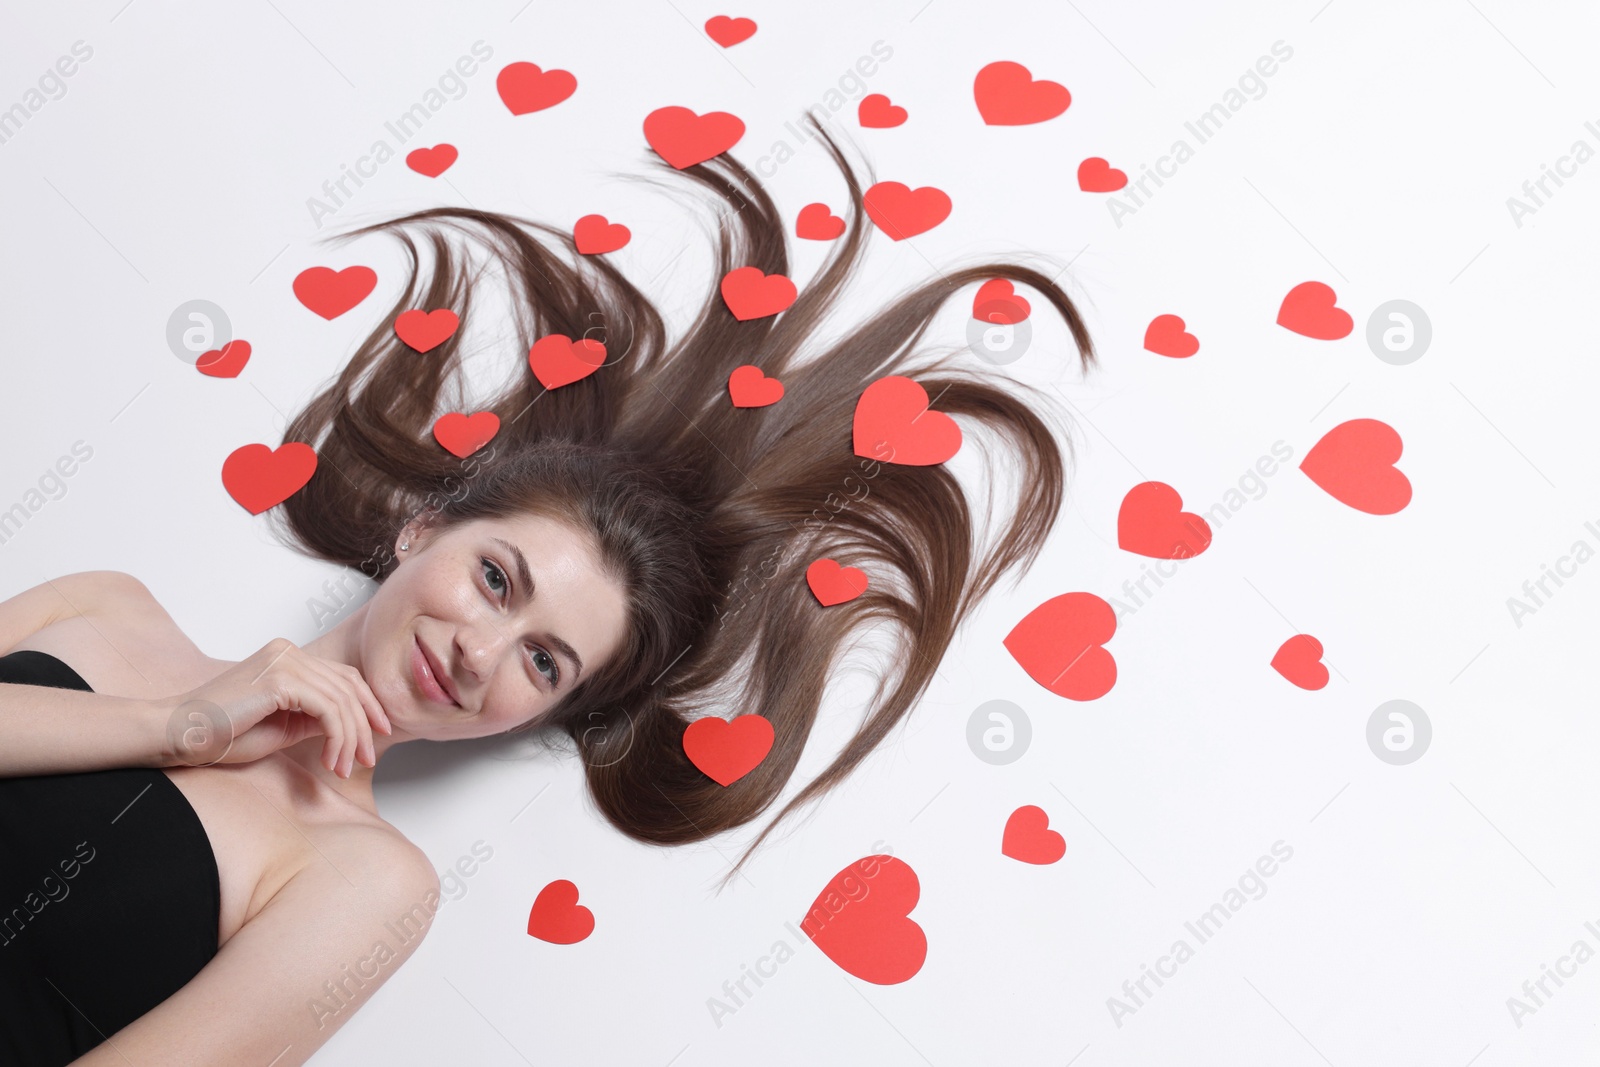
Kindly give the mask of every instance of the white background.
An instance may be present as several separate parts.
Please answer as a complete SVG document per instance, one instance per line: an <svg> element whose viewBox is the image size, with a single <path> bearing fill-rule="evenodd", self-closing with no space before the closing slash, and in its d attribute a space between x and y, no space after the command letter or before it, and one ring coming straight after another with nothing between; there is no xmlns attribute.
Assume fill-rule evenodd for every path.
<svg viewBox="0 0 1600 1067"><path fill-rule="evenodd" d="M844 325L941 269L1042 252L1089 316L1105 369L1083 381L1063 325L1036 299L1032 349L1006 371L1072 403L1078 463L1048 550L1018 589L1004 582L954 644L927 699L873 761L719 895L712 890L742 838L665 851L628 843L594 814L575 762L485 742L397 750L378 772L380 809L445 870L480 840L494 850L407 965L312 1060L318 1064L1291 1064L1573 1063L1595 1055L1600 963L1586 964L1518 1028L1505 1002L1600 922L1593 657L1600 564L1588 564L1518 628L1505 602L1600 521L1592 417L1600 162L1591 161L1518 227L1505 202L1600 122L1592 11L1490 0L1193 4L855 3L365 4L92 2L14 13L0 42L0 108L8 107L80 39L94 55L0 150L6 240L0 280L5 328L0 508L10 508L80 438L95 454L0 552L4 596L60 574L107 567L139 575L208 655L241 659L274 636L315 637L307 602L337 570L291 553L221 490L221 460L241 443L281 441L282 421L334 373L401 285L396 247L381 238L330 250L306 206L480 39L494 56L404 149L449 141L463 153L443 181L387 163L336 216L339 227L443 202L525 213L561 227L596 211L634 230L615 262L643 285L687 243L694 249L648 287L680 328L713 284L703 230L708 217L643 142L643 116L666 104L737 113L749 127L732 154L751 167L781 138L800 151L769 180L790 227L801 205L844 195L825 152L786 131L880 40L894 51L865 85L911 111L901 128L860 129L853 100L832 119L884 179L945 189L956 207L944 225L900 244L879 233ZM1037 603L1070 590L1112 597L1150 561L1116 547L1117 505L1137 482L1166 481L1196 510L1213 504L1280 439L1295 455L1113 638L1118 684L1092 703L1057 698L1023 674L1000 640ZM787 930L836 870L885 844L919 874L927 964L896 987L858 982ZM1378 418L1400 432L1413 501L1379 517L1338 504L1294 467L1322 434L1349 418ZM1115 1024L1107 1004L1281 838L1294 857L1136 1013ZM218 302L256 352L239 380L207 380L166 350L167 316L194 297ZM1071 89L1070 110L1038 126L985 127L971 99L977 69L1003 58ZM1182 137L1196 155L1122 226L1074 180L1079 160L1100 155L1136 177ZM376 267L380 290L354 313L325 323L292 299L290 280L308 265ZM1370 712L1394 697L1418 702L1434 723L1432 748L1409 767L1380 763L1364 741ZM551 946L524 933L533 894L554 877L575 880L598 925L580 945ZM966 748L968 714L996 697L1025 707L1035 740L1020 762L989 767ZM1435 332L1424 358L1401 368L1377 360L1364 338L1372 309L1399 297L1422 306ZM1283 294L1307 279L1332 285L1357 328L1341 341L1312 341L1274 324ZM579 90L558 107L514 119L495 95L494 73L518 59L574 72ZM1038 803L1069 842L1063 861L1031 867L999 854L1005 816ZM1281 39L1294 53L1207 144L1185 130ZM1299 631L1318 635L1334 675L1320 692L1296 689L1267 666L1278 644ZM780 939L798 954L719 1027L706 1002ZM802 772L820 767L859 713L865 678L841 674ZM1187 361L1143 351L1144 325L1163 312L1183 315L1202 347ZM723 51L699 29L715 13L754 17L756 37ZM928 337L937 346L963 345L972 293L959 293ZM796 241L792 275L803 287L827 248ZM615 176L650 172L669 187L656 190Z"/></svg>

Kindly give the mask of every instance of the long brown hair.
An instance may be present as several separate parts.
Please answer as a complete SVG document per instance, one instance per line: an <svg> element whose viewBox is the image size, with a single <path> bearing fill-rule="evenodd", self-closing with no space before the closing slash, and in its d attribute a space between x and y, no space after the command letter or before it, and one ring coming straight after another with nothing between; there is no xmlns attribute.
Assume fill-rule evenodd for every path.
<svg viewBox="0 0 1600 1067"><path fill-rule="evenodd" d="M404 244L412 273L405 290L332 383L292 420L284 438L313 445L321 460L312 480L278 509L296 548L383 580L395 565L387 545L420 508L437 527L530 510L565 520L589 537L630 600L629 630L623 650L528 726L559 726L576 744L597 806L618 829L641 841L668 844L696 841L754 819L776 801L796 767L846 639L868 623L892 623L897 645L859 728L823 771L795 794L745 850L734 872L784 817L841 781L878 745L924 693L959 624L1001 575L1034 562L1062 506L1067 472L1055 433L1020 393L1049 400L970 355L916 363L915 347L944 303L969 285L1000 277L1033 288L1066 320L1085 372L1096 362L1080 312L1053 279L1027 266L997 261L952 271L915 289L819 353L813 336L865 253L868 236L861 185L832 137L807 115L845 179L849 224L823 267L782 314L739 322L724 305L715 282L736 266L789 275L784 219L756 177L726 153L679 172L723 198L714 283L687 335L670 343L659 310L604 257L580 255L567 231L525 219L465 208L437 207L355 229L337 239L384 231ZM478 241L510 283L519 363L535 339L553 333L602 340L608 355L598 372L548 391L524 367L483 409L502 420L491 459L469 473L430 436L435 418L462 405L461 331L420 357L395 336L394 321L405 310L450 308L471 323L473 264L451 235ZM937 410L965 420L966 449L978 447L972 429L992 431L1018 493L1000 534L974 561L975 528L967 497L949 469L864 460L853 451L851 419L866 386L890 374L914 377ZM773 749L755 770L725 788L690 764L682 733L698 715L759 712L775 727ZM805 567L824 556L867 572L869 589L849 602L823 608L807 586ZM745 363L784 383L783 399L768 407L737 408L728 400L728 375ZM433 267L426 266L413 232L425 236ZM540 232L572 260L546 248Z"/></svg>

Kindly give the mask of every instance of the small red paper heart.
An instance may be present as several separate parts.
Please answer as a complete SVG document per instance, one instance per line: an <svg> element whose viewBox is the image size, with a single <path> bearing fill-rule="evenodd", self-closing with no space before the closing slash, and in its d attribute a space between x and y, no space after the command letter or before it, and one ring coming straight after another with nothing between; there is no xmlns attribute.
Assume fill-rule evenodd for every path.
<svg viewBox="0 0 1600 1067"><path fill-rule="evenodd" d="M768 406L780 400L784 393L784 386L779 380L765 376L759 367L752 365L742 365L730 373L727 387L734 407L749 408Z"/></svg>
<svg viewBox="0 0 1600 1067"><path fill-rule="evenodd" d="M396 319L394 329L400 340L420 353L424 353L436 347L452 336L458 328L459 318L452 309L436 309L430 312L419 309L413 309L402 313Z"/></svg>
<svg viewBox="0 0 1600 1067"><path fill-rule="evenodd" d="M1157 315L1149 324L1144 339L1144 348L1156 354L1172 358L1186 358L1195 354L1199 347L1198 337L1186 331L1184 319L1174 314Z"/></svg>
<svg viewBox="0 0 1600 1067"><path fill-rule="evenodd" d="M705 716L692 721L683 733L682 744L684 752L694 766L725 788L756 768L770 751L774 741L775 732L771 722L759 714L749 713L736 716L730 721L714 716Z"/></svg>
<svg viewBox="0 0 1600 1067"><path fill-rule="evenodd" d="M251 346L247 341L236 339L226 344L219 350L211 350L204 353L196 360L195 367L201 373L210 377L230 379L237 377L249 360L251 353Z"/></svg>
<svg viewBox="0 0 1600 1067"><path fill-rule="evenodd" d="M830 558L823 558L810 563L806 572L807 583L816 598L825 607L847 602L863 594L869 586L869 579L863 571L854 567L843 567L836 561Z"/></svg>
<svg viewBox="0 0 1600 1067"><path fill-rule="evenodd" d="M973 317L980 321L1003 325L1014 325L1026 320L1031 313L1031 304L1022 296L1015 293L1013 284L1009 279L997 278L986 282L978 289L973 301Z"/></svg>
<svg viewBox="0 0 1600 1067"><path fill-rule="evenodd" d="M835 875L816 898L801 925L802 930L825 955L846 972L862 980L881 985L897 984L912 978L922 968L927 952L927 939L922 927L908 916L920 897L920 885L915 871L903 861L887 855L872 855L853 862Z"/></svg>
<svg viewBox="0 0 1600 1067"><path fill-rule="evenodd" d="M1274 655L1270 665L1283 677L1300 688L1313 691L1322 689L1329 681L1329 669L1320 662L1324 650L1320 641L1308 634L1297 634L1284 642Z"/></svg>
<svg viewBox="0 0 1600 1067"><path fill-rule="evenodd" d="M576 77L566 70L554 69L545 71L531 62L513 62L502 69L497 76L496 85L500 98L513 115L521 115L548 108L568 99L576 91Z"/></svg>
<svg viewBox="0 0 1600 1067"><path fill-rule="evenodd" d="M1023 125L1041 122L1060 115L1071 105L1071 95L1064 86L1054 81L1034 80L1027 66L1009 61L998 61L987 64L979 71L974 82L974 98L984 122L989 125Z"/></svg>
<svg viewBox="0 0 1600 1067"><path fill-rule="evenodd" d="M702 116L687 107L670 106L655 109L645 119L643 125L645 138L653 150L672 166L680 170L703 162L731 149L744 135L745 125L737 116L726 112L710 112Z"/></svg>
<svg viewBox="0 0 1600 1067"><path fill-rule="evenodd" d="M745 321L777 314L791 306L797 297L797 288L789 278L781 274L766 275L757 267L747 266L734 269L724 276L720 285L721 295L729 309L739 321Z"/></svg>
<svg viewBox="0 0 1600 1067"><path fill-rule="evenodd" d="M1363 512L1380 515L1393 514L1405 508L1412 498L1412 486L1405 474L1394 467L1401 455L1404 444L1397 432L1385 423L1371 419L1354 419L1341 424L1328 431L1305 456L1299 467L1312 481L1340 502Z"/></svg>
<svg viewBox="0 0 1600 1067"><path fill-rule="evenodd" d="M1127 185L1127 177L1124 171L1110 166L1107 160L1099 157L1088 157L1080 163L1077 174L1080 190L1087 192L1113 192Z"/></svg>
<svg viewBox="0 0 1600 1067"><path fill-rule="evenodd" d="M484 447L498 433L500 422L498 415L488 410L470 415L462 413L448 413L437 419L433 426L433 434L438 443L459 458L466 458Z"/></svg>
<svg viewBox="0 0 1600 1067"><path fill-rule="evenodd" d="M609 253L625 246L631 238L631 231L623 224L609 224L605 215L591 214L581 218L575 223L573 231L575 245L581 254L593 255Z"/></svg>
<svg viewBox="0 0 1600 1067"><path fill-rule="evenodd" d="M574 944L587 938L593 932L595 921L592 912L585 906L578 904L579 890L570 880L561 879L550 882L538 894L530 910L527 928L528 934L543 941L556 944Z"/></svg>
<svg viewBox="0 0 1600 1067"><path fill-rule="evenodd" d="M330 321L357 306L373 291L377 280L376 273L370 268L363 266L352 266L337 272L326 266L315 266L300 272L293 281L292 288L298 300L311 311Z"/></svg>
<svg viewBox="0 0 1600 1067"><path fill-rule="evenodd" d="M711 17L704 25L705 32L720 46L727 48L750 38L757 31L757 24L749 18L734 18L724 15Z"/></svg>
<svg viewBox="0 0 1600 1067"><path fill-rule="evenodd" d="M221 471L224 487L231 497L253 515L261 513L282 502L309 482L317 467L317 455L310 445L300 442L286 442L275 450L262 443L249 444L235 449L225 460Z"/></svg>
<svg viewBox="0 0 1600 1067"><path fill-rule="evenodd" d="M1102 646L1114 636L1117 624L1114 611L1103 598L1085 592L1071 592L1051 598L1028 613L1002 641L1008 652L1033 680L1056 695L1079 701L1096 699L1108 693L1115 683L1117 672L1114 657Z"/></svg>
<svg viewBox="0 0 1600 1067"><path fill-rule="evenodd" d="M796 224L796 236L803 239L818 240L833 240L845 233L846 225L842 218L832 215L826 204L818 202L806 205L800 212Z"/></svg>
<svg viewBox="0 0 1600 1067"><path fill-rule="evenodd" d="M930 409L928 395L920 384L905 376L891 375L874 381L860 394L853 418L853 449L855 455L884 462L923 466L941 463L953 457L959 450L963 440L960 428L950 416Z"/></svg>
<svg viewBox="0 0 1600 1067"><path fill-rule="evenodd" d="M1158 559L1188 559L1203 553L1211 542L1212 532L1208 523L1198 514L1182 511L1182 496L1169 485L1155 480L1135 485L1125 496L1118 513L1118 545L1125 550Z"/></svg>
<svg viewBox="0 0 1600 1067"><path fill-rule="evenodd" d="M450 167L458 159L458 151L453 145L443 143L430 148L417 148L406 156L406 165L414 171L428 177L437 177Z"/></svg>
<svg viewBox="0 0 1600 1067"><path fill-rule="evenodd" d="M1301 335L1317 339L1334 340L1347 336L1353 330L1353 319L1347 312L1336 306L1336 294L1332 288L1322 282L1308 281L1293 287L1282 301L1276 320L1277 324Z"/></svg>
<svg viewBox="0 0 1600 1067"><path fill-rule="evenodd" d="M876 183L867 190L863 197L865 211L871 221L893 240L897 241L925 232L945 220L952 210L952 203L948 195L938 188L930 186L920 187L913 191L903 183L886 181Z"/></svg>
<svg viewBox="0 0 1600 1067"><path fill-rule="evenodd" d="M1048 816L1044 810L1034 805L1026 805L1016 809L1007 820L1003 834L1001 851L1006 856L1024 862L1043 865L1055 863L1062 858L1066 849L1066 842L1061 834L1048 828Z"/></svg>
<svg viewBox="0 0 1600 1067"><path fill-rule="evenodd" d="M539 339L530 349L529 358L530 369L546 389L553 389L584 379L604 365L606 350L603 342L585 338L575 343L565 335L553 334Z"/></svg>
<svg viewBox="0 0 1600 1067"><path fill-rule="evenodd" d="M889 97L879 92L864 97L858 106L858 121L861 126L867 128L890 128L899 126L907 120L908 114L905 108L892 104Z"/></svg>

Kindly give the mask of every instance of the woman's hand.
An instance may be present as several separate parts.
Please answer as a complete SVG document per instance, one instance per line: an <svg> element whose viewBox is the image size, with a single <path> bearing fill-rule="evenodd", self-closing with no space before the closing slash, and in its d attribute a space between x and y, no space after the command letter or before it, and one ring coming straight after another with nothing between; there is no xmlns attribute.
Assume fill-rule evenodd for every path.
<svg viewBox="0 0 1600 1067"><path fill-rule="evenodd" d="M326 736L321 763L348 778L356 758L369 767L377 762L371 732L393 733L386 713L358 670L306 652L285 638L276 638L254 654L192 690L157 702L168 713L164 764L168 766L201 766L254 761L319 733Z"/></svg>

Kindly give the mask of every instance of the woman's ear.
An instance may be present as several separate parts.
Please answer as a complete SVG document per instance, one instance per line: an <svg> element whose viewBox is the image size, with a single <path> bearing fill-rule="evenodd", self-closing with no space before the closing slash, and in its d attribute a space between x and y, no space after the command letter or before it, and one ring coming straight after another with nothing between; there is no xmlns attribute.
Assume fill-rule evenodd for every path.
<svg viewBox="0 0 1600 1067"><path fill-rule="evenodd" d="M414 555L430 538L432 533L431 512L425 511L412 518L401 530L396 537L395 547L398 558L404 558L408 555Z"/></svg>

